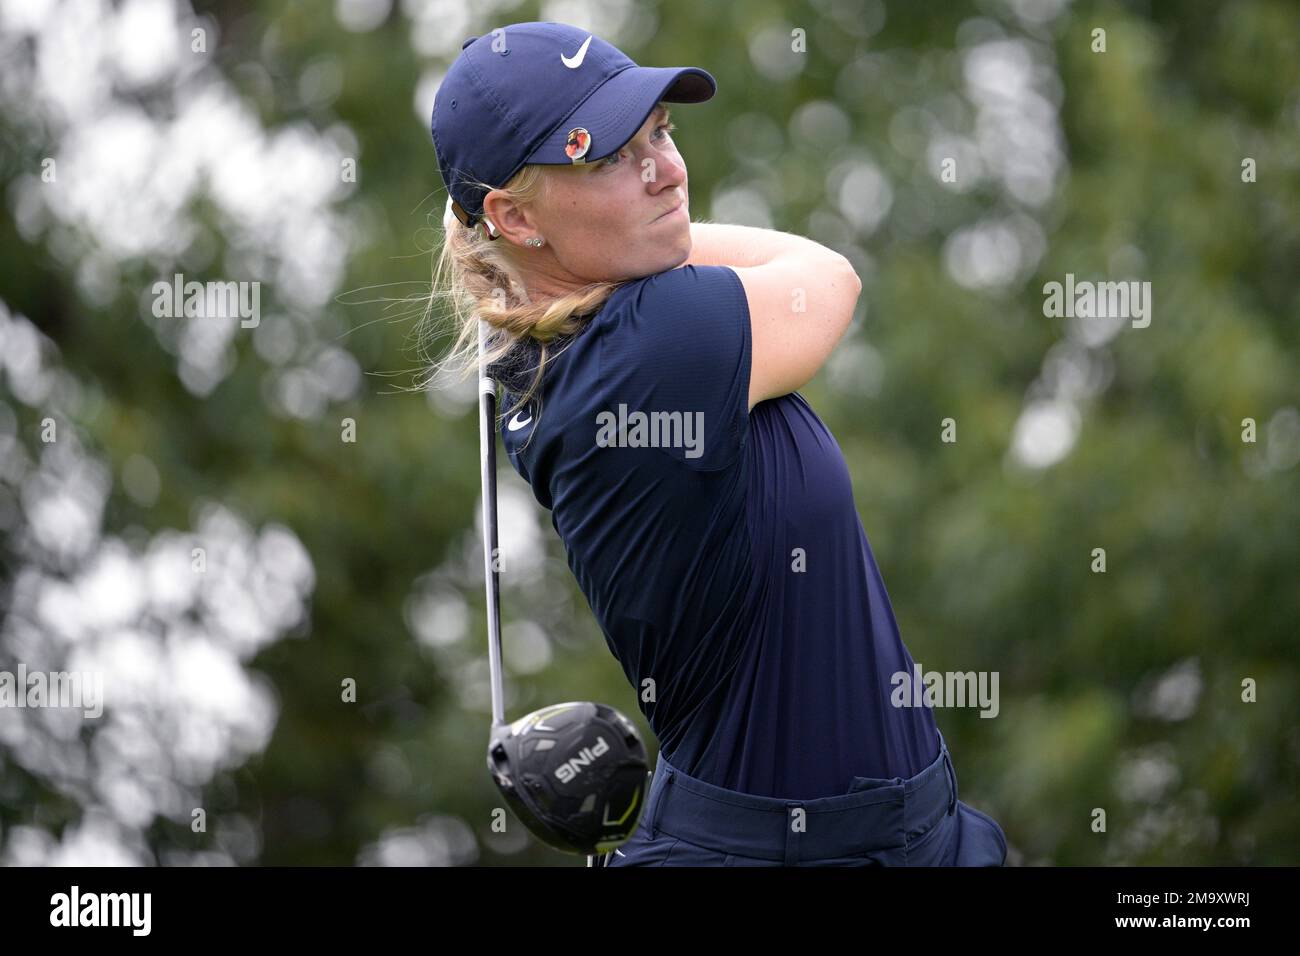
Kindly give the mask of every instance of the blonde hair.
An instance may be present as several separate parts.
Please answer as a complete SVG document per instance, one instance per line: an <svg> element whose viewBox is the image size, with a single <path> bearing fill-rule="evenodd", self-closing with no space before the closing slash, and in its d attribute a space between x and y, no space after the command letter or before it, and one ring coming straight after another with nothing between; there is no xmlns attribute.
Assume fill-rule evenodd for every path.
<svg viewBox="0 0 1300 956"><path fill-rule="evenodd" d="M517 403L500 413L498 420L528 403L540 386L546 364L560 354L555 342L580 330L623 281L593 283L571 294L539 301L530 300L511 258L521 253L507 250L507 242L491 238L483 221L467 228L453 213L449 197L443 216L443 240L434 252L432 287L421 324L421 356L428 356L427 342L437 334L434 303L440 296L448 302L444 316L457 334L443 361L431 363L419 387L425 387L442 367L460 381L479 370L479 320L486 324L483 360L485 368L503 359L520 343L538 342L540 355L532 380ZM494 188L520 206L536 203L545 197L547 180L541 165L527 165L502 188L475 182L485 193Z"/></svg>

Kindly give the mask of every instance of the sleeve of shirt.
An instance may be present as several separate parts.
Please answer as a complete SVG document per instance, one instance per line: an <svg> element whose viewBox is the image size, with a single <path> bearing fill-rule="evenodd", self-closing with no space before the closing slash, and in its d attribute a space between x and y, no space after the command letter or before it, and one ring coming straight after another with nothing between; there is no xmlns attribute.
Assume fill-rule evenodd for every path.
<svg viewBox="0 0 1300 956"><path fill-rule="evenodd" d="M687 266L654 275L640 283L615 329L601 340L600 373L603 396L598 442L616 440L626 447L652 447L694 471L717 471L731 466L747 438L751 343L750 315L744 289L737 274L727 266Z"/></svg>

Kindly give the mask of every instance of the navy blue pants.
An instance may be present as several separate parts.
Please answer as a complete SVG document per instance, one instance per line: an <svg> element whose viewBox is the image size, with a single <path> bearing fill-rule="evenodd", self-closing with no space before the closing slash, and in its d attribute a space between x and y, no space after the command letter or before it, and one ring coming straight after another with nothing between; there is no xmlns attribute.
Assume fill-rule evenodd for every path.
<svg viewBox="0 0 1300 956"><path fill-rule="evenodd" d="M999 866L1006 862L1006 834L993 819L958 800L956 775L941 732L939 755L929 767L909 779L855 777L846 794L808 800L787 800L752 795L713 786L681 772L659 755L641 822L631 838L615 851L597 858L597 866Z"/></svg>

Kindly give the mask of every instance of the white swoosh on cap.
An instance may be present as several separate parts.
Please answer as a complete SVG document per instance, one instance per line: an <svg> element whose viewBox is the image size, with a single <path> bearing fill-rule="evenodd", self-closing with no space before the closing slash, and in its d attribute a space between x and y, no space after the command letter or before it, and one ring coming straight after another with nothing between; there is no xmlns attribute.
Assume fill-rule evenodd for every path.
<svg viewBox="0 0 1300 956"><path fill-rule="evenodd" d="M566 67L573 69L580 67L585 57L588 48L592 39L590 34L580 48L576 55L571 59L561 54L561 60Z"/></svg>
<svg viewBox="0 0 1300 956"><path fill-rule="evenodd" d="M522 421L518 420L521 413L516 413L507 425L508 431L515 431L520 429L531 423L532 419L531 412L527 419Z"/></svg>

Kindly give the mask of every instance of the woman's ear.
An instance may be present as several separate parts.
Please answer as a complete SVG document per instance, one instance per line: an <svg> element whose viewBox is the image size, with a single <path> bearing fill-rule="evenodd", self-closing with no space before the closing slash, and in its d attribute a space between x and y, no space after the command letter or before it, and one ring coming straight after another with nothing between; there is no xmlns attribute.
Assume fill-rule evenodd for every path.
<svg viewBox="0 0 1300 956"><path fill-rule="evenodd" d="M492 239L503 235L516 244L522 244L523 240L534 233L523 210L514 202L498 191L493 191L484 198L485 223L490 216Z"/></svg>

